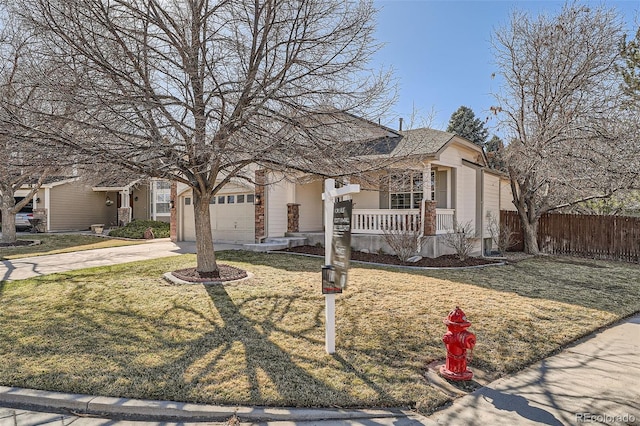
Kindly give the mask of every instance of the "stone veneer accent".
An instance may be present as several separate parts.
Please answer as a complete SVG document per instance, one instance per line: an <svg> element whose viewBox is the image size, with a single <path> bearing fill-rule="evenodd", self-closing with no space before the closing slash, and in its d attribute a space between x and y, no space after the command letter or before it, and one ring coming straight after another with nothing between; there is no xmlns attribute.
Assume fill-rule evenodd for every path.
<svg viewBox="0 0 640 426"><path fill-rule="evenodd" d="M119 226L126 226L130 221L131 212L131 208L129 207L121 207L117 209L118 221Z"/></svg>
<svg viewBox="0 0 640 426"><path fill-rule="evenodd" d="M424 230L424 235L431 236L436 234L436 209L437 201L430 201L426 200L425 204Z"/></svg>
<svg viewBox="0 0 640 426"><path fill-rule="evenodd" d="M287 232L299 232L299 210L300 204L290 203L287 206Z"/></svg>
<svg viewBox="0 0 640 426"><path fill-rule="evenodd" d="M172 181L170 189L170 200L172 200L174 204L174 207L170 209L170 240L177 243L177 204L178 200L177 195L177 183Z"/></svg>
<svg viewBox="0 0 640 426"><path fill-rule="evenodd" d="M255 201L254 205L255 221L255 239L257 243L262 238L266 237L265 208L265 196L266 170L256 170L255 175Z"/></svg>

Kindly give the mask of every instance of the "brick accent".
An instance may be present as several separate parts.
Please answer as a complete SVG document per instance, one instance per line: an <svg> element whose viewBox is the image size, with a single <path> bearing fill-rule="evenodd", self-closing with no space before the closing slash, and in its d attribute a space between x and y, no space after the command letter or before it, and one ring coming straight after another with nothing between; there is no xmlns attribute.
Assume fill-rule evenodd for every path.
<svg viewBox="0 0 640 426"><path fill-rule="evenodd" d="M125 226L130 222L131 214L131 208L129 207L121 207L117 209L118 221L119 226Z"/></svg>
<svg viewBox="0 0 640 426"><path fill-rule="evenodd" d="M436 235L436 209L437 201L429 201L425 201L425 206L424 215L425 215L423 223L424 223L424 235Z"/></svg>
<svg viewBox="0 0 640 426"><path fill-rule="evenodd" d="M300 204L290 203L287 206L287 232L299 232L299 210Z"/></svg>
<svg viewBox="0 0 640 426"><path fill-rule="evenodd" d="M255 201L254 205L255 211L255 238L257 243L261 238L266 237L265 208L266 197L265 199L266 170L256 170L255 175Z"/></svg>
<svg viewBox="0 0 640 426"><path fill-rule="evenodd" d="M177 207L176 203L178 202L177 193L177 183L172 181L170 189L170 200L173 201L173 208L170 209L170 240L177 243Z"/></svg>

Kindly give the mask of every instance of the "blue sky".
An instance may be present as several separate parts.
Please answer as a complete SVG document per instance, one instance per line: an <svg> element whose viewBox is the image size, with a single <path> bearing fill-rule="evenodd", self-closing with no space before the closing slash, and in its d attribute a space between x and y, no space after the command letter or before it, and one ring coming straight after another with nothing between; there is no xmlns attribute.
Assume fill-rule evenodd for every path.
<svg viewBox="0 0 640 426"><path fill-rule="evenodd" d="M431 127L444 130L452 113L462 105L470 107L478 118L484 119L491 116L488 108L495 103L490 93L498 91L499 82L491 77L496 70L490 45L490 38L495 29L508 24L511 11L515 8L537 14L543 12L554 13L560 10L564 2L560 1L456 0L375 0L375 6L379 9L377 27L377 39L386 45L377 54L376 65L392 66L399 84L399 99L394 109L392 121L385 124L397 129L399 116L408 121L415 106L419 116L425 117L435 112ZM640 8L640 0L607 0L603 1L582 1L587 4L611 6L619 10L630 28L634 28ZM486 125L492 131L493 122L489 120ZM417 122L415 128L423 123Z"/></svg>

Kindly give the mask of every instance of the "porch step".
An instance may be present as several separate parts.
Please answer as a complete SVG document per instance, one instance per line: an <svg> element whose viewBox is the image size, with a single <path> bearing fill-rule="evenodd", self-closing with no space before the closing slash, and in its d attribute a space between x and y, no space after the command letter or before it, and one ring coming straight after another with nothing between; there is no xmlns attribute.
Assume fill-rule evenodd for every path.
<svg viewBox="0 0 640 426"><path fill-rule="evenodd" d="M281 238L270 238L266 239L264 243L257 243L243 244L243 248L247 250L252 251L264 252L272 250L280 250L297 246L306 245L307 239L303 237L283 237Z"/></svg>

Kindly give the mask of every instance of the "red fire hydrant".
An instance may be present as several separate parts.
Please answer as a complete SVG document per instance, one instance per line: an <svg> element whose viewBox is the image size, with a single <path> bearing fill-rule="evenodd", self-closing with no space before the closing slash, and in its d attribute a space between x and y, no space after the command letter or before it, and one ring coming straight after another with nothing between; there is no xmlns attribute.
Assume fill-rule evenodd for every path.
<svg viewBox="0 0 640 426"><path fill-rule="evenodd" d="M472 351L476 342L476 338L474 334L466 330L471 324L467 319L465 314L458 306L442 321L447 325L448 331L444 334L443 338L447 351L446 365L441 366L440 371L441 375L447 379L459 381L469 380L473 377L473 373L467 369L467 350Z"/></svg>

